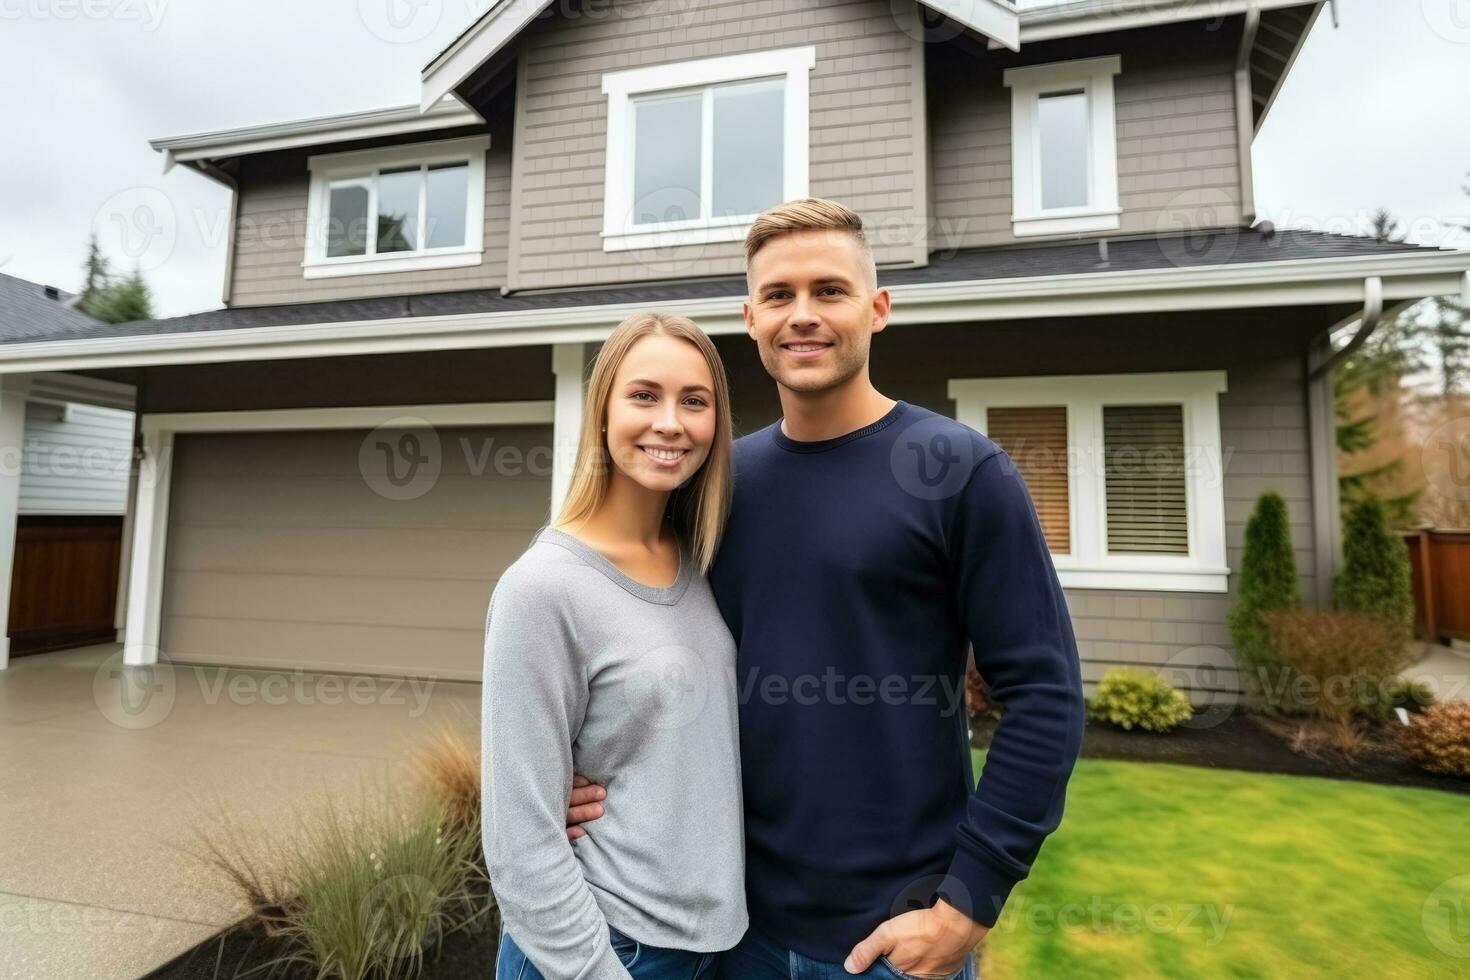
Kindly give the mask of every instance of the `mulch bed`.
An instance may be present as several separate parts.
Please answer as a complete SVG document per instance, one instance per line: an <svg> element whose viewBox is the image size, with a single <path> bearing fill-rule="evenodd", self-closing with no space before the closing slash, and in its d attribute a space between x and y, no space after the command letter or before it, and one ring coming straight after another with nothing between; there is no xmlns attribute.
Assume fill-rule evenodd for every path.
<svg viewBox="0 0 1470 980"><path fill-rule="evenodd" d="M267 967L263 965L285 954L278 942L266 938L258 928L230 927L146 975L146 980L312 980L316 972L302 965ZM484 980L493 976L498 946L498 924L493 914L482 919L483 928L462 930L444 938L437 958L432 958L432 950L426 953L422 977L426 980Z"/></svg>
<svg viewBox="0 0 1470 980"><path fill-rule="evenodd" d="M1372 748L1351 762L1336 756L1309 757L1293 751L1281 737L1265 728L1255 715L1234 713L1219 719L1204 717L1199 727L1182 726L1166 734L1124 729L1088 720L1081 753L1088 758L1165 763L1299 776L1311 776L1470 793L1470 779L1428 773L1399 753L1386 733L1371 734ZM972 722L973 744L981 748L988 746L995 724L995 720L985 717Z"/></svg>

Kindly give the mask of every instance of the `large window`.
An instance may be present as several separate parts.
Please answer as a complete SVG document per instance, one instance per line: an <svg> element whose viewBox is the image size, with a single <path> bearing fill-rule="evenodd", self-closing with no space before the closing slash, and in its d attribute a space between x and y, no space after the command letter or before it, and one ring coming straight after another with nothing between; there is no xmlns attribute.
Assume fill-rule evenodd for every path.
<svg viewBox="0 0 1470 980"><path fill-rule="evenodd" d="M802 47L642 68L604 75L603 91L610 97L603 239L605 251L740 240L754 217L775 203L807 195L809 72L815 65L815 48Z"/></svg>
<svg viewBox="0 0 1470 980"><path fill-rule="evenodd" d="M308 208L308 236L303 272L307 278L473 265L481 262L483 233L484 159L490 140L485 136L312 157L308 162L312 177Z"/></svg>
<svg viewBox="0 0 1470 980"><path fill-rule="evenodd" d="M1016 236L1071 233L1119 228L1115 119L1113 78L1122 68L1119 56L1111 56L1005 70L1004 83L1012 89L1013 229Z"/></svg>
<svg viewBox="0 0 1470 980"><path fill-rule="evenodd" d="M951 380L948 393L957 403L957 419L983 432L1005 450L1026 481L1061 581L1067 587L1197 591L1224 591L1227 586L1224 528L1223 477L1217 396L1226 389L1224 372Z"/></svg>

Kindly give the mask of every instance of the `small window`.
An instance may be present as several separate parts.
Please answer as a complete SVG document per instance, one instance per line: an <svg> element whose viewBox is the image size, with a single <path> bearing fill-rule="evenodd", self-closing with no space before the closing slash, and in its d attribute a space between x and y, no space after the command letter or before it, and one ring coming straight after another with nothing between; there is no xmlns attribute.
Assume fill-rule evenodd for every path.
<svg viewBox="0 0 1470 980"><path fill-rule="evenodd" d="M1016 236L1071 233L1119 228L1115 119L1113 78L1121 69L1120 57L1113 56L1009 69L1003 75L1005 84L1012 89L1012 152L1013 231Z"/></svg>
<svg viewBox="0 0 1470 980"><path fill-rule="evenodd" d="M314 157L309 160L313 183L308 204L309 235L304 270L308 278L479 264L483 231L484 150L488 147L488 136Z"/></svg>
<svg viewBox="0 0 1470 980"><path fill-rule="evenodd" d="M1027 407L995 407L988 409L987 435L1007 453L1026 482L1038 515L1049 550L1057 555L1070 553L1070 497L1067 462L1068 456L1067 411L1065 405Z"/></svg>
<svg viewBox="0 0 1470 980"><path fill-rule="evenodd" d="M777 202L807 195L809 71L815 66L815 48L804 47L635 69L603 76L603 91L609 95L608 146L603 238L605 251L739 240L754 217Z"/></svg>
<svg viewBox="0 0 1470 980"><path fill-rule="evenodd" d="M1177 404L1103 407L1105 485L1108 553L1128 554L1189 554L1184 460L1185 450L1182 406Z"/></svg>

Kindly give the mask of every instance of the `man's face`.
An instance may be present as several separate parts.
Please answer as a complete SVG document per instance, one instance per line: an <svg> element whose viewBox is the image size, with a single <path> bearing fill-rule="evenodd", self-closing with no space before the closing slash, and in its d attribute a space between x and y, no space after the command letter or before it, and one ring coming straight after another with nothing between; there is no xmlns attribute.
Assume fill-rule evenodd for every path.
<svg viewBox="0 0 1470 980"><path fill-rule="evenodd" d="M891 302L887 289L877 289L865 251L851 235L837 230L793 232L768 242L754 257L747 272L751 292L744 306L747 331L756 344L765 369L779 385L796 392L824 391L846 383L866 368L872 335L885 327Z"/></svg>

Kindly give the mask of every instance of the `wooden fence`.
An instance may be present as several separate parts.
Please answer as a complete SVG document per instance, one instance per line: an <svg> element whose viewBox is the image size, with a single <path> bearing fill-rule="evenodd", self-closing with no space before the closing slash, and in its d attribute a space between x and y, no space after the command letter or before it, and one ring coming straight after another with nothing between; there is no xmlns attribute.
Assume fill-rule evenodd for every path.
<svg viewBox="0 0 1470 980"><path fill-rule="evenodd" d="M1415 607L1416 633L1420 638L1439 641L1449 638L1470 641L1470 530L1425 530L1404 534L1411 560Z"/></svg>

